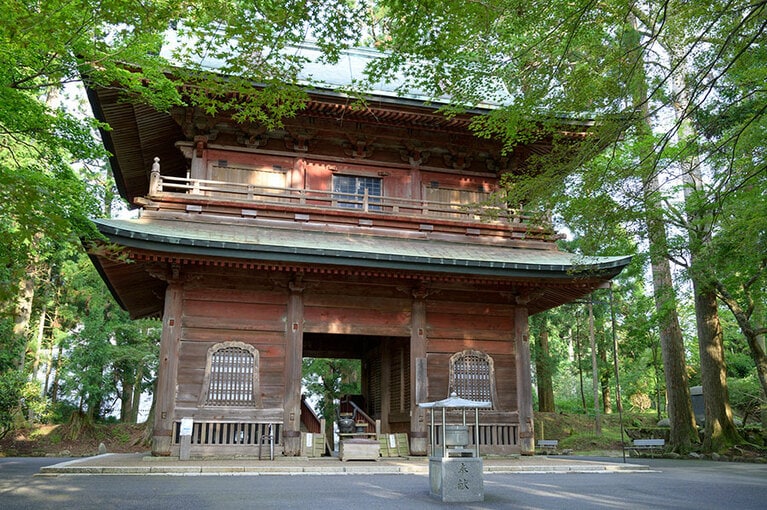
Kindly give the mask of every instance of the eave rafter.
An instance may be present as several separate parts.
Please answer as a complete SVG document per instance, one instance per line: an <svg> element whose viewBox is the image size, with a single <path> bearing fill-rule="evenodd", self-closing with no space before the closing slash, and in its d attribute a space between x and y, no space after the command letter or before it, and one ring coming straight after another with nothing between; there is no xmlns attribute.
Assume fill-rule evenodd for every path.
<svg viewBox="0 0 767 510"><path fill-rule="evenodd" d="M210 257L181 257L174 255L154 253L130 249L127 258L137 262L165 263L203 267L217 267L231 269L254 271L267 271L351 277L373 278L416 281L430 283L469 285L485 288L492 287L500 291L512 289L526 289L524 294L541 295L535 290L544 287L554 289L568 289L576 288L592 290L599 286L600 282L593 278L574 278L563 281L547 280L545 284L530 278L529 280L503 277L487 278L448 274L384 270L373 270L365 268L309 264L279 264Z"/></svg>

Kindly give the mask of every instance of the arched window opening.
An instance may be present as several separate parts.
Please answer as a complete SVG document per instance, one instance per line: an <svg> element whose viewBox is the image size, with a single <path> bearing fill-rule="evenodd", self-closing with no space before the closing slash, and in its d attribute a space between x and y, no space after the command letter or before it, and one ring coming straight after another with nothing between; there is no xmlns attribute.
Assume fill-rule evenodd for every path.
<svg viewBox="0 0 767 510"><path fill-rule="evenodd" d="M458 397L476 401L490 401L495 407L496 397L493 360L490 356L480 351L466 350L454 354L450 359L449 376L449 385L448 394L455 392Z"/></svg>
<svg viewBox="0 0 767 510"><path fill-rule="evenodd" d="M200 401L201 405L211 407L256 407L260 405L259 374L259 352L253 346L240 342L223 342L213 346L208 350L203 390Z"/></svg>

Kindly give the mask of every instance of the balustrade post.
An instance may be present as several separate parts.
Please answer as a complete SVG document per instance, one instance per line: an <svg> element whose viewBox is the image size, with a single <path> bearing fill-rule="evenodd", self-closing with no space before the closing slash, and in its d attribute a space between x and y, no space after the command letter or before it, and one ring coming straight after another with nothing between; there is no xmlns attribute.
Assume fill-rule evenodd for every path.
<svg viewBox="0 0 767 510"><path fill-rule="evenodd" d="M160 157L154 157L154 161L152 165L150 173L149 190L149 195L151 196L162 191L162 180L160 172Z"/></svg>

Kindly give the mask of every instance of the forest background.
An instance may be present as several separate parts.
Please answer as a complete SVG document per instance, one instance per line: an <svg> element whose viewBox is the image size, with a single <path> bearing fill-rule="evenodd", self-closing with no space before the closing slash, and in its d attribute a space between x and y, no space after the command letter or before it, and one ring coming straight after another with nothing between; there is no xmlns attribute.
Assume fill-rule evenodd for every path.
<svg viewBox="0 0 767 510"><path fill-rule="evenodd" d="M327 62L337 62L344 49L362 45L383 50L361 81L347 92L364 106L364 92L382 80L397 80L402 90L449 102L443 109L446 116L493 102L497 106L473 123L477 135L497 138L510 148L532 136L553 136L554 151L531 162L527 178L504 182L502 199L539 212L569 234L561 247L585 255L634 255L632 264L606 289L596 291L589 299L532 317L538 411L588 414L600 435L600 416L617 411L668 419L669 450L714 452L761 440L746 429L764 427L767 389L767 302L767 173L766 166L767 2L754 0L666 1L570 0L258 0L246 1L202 0L52 0L45 2L5 0L0 11L0 330L0 436L41 423L66 423L71 437L99 422L137 422L141 397L153 393L160 325L156 320L131 320L114 302L83 249L97 234L89 219L123 212L97 132L98 125L76 87L84 80L121 88L127 100L165 109L181 101L176 78L197 84L208 93L193 99L207 111L232 110L239 119L275 126L302 107L309 82L297 80L303 62L289 49L307 40L319 45ZM354 364L306 361L306 384L332 415L332 402L354 377ZM192 47L179 46L172 58L186 73L165 74L171 64L159 54L168 34L199 41ZM576 145L561 137L561 125L570 119L591 124L588 135ZM706 419L697 421L691 409L691 386L702 386ZM202 73L198 63L203 56L219 59L221 74ZM233 103L214 98L225 87L249 99Z"/></svg>

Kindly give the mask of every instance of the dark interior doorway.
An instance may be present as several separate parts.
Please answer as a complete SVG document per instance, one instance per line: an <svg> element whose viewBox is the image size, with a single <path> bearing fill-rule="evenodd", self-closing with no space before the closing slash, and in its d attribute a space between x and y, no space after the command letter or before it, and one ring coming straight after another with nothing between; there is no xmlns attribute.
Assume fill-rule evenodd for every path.
<svg viewBox="0 0 767 510"><path fill-rule="evenodd" d="M364 412L374 419L381 421L381 433L410 432L410 367L409 338L367 335L312 333L305 333L303 341L303 358L357 359L361 361L361 401Z"/></svg>

